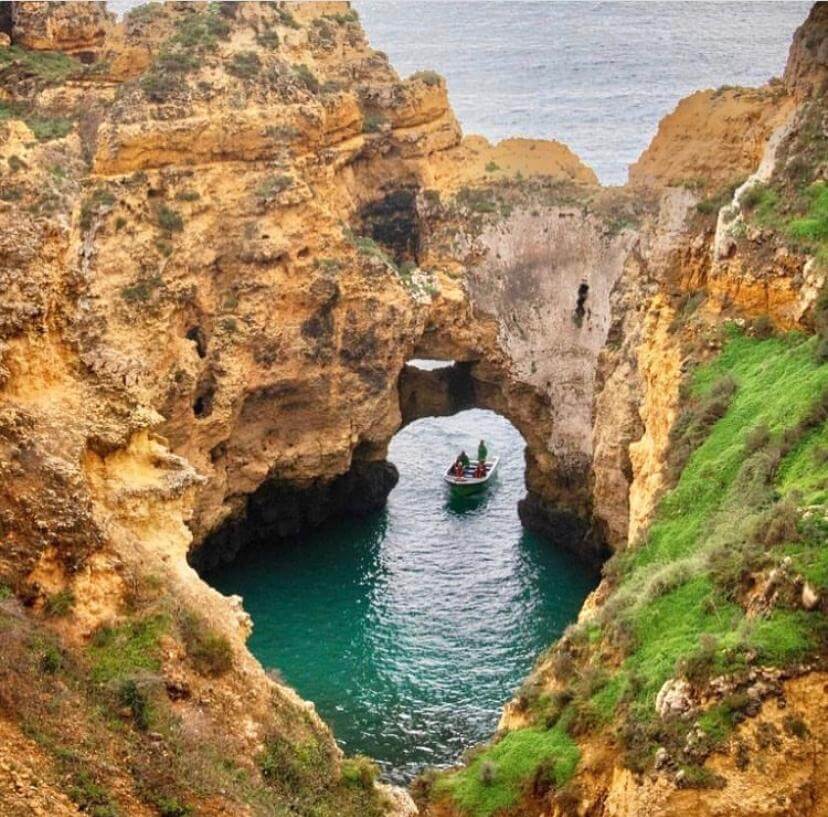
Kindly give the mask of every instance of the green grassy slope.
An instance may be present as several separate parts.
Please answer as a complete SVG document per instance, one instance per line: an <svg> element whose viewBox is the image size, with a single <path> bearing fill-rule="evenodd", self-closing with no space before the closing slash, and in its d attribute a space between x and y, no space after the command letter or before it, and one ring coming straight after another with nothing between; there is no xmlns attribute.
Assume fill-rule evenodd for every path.
<svg viewBox="0 0 828 817"><path fill-rule="evenodd" d="M484 817L507 812L540 783L560 788L573 776L579 759L577 737L599 730L609 730L621 744L627 765L641 770L651 764L656 747L665 745L686 768L690 785L710 785L711 775L702 767L704 756L684 757L682 747L692 722L663 722L655 711L655 699L664 682L679 675L700 688L712 677L726 672L737 676L751 666L786 666L824 652L828 622L821 611L806 612L789 593L761 616L746 613L747 577L763 574L788 558L788 575L801 574L823 594L828 593L828 423L828 365L820 364L814 352L819 339L793 335L759 340L732 330L719 358L697 369L690 387L688 412L708 411L712 395L728 395L687 460L674 487L663 499L642 543L616 556L605 569L614 589L596 621L573 628L566 651L553 650L551 664L558 691L550 695L539 682L524 689L519 698L534 725L510 734L479 752L465 768L442 776L432 787L432 798L451 800L460 813ZM746 702L734 695L710 707L700 717L708 752L728 736ZM681 423L698 429L697 417L685 416Z"/></svg>

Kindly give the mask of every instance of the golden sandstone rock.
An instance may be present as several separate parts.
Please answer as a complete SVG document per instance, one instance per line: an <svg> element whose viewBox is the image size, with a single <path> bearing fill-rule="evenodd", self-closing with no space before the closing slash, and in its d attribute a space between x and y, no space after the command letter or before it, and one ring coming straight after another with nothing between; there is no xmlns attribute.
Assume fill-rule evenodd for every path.
<svg viewBox="0 0 828 817"><path fill-rule="evenodd" d="M347 3L152 4L116 23L102 3L14 3L11 36L15 47L70 55L59 67L16 59L2 69L2 98L17 106L0 128L0 577L39 611L56 592L72 591L75 612L54 628L69 645L87 644L95 629L152 608L159 596L196 611L229 643L234 667L219 678L194 673L174 638L166 646L160 672L175 681L177 711L194 743L223 745L247 768L275 731L298 743L318 737L339 766L331 735L290 689L269 679L244 646L250 625L230 601L203 583L186 560L208 563L236 549L234 524L257 497L290 497L287 526L304 522L303 492L351 478L380 503L394 481L382 465L389 440L405 421L458 408L451 383L404 368L413 356L460 361L472 403L508 417L528 441L525 521L594 559L637 538L666 486L665 455L679 400L684 342L673 326L682 296L706 289L705 320L768 314L782 328L807 328L819 281L807 279L805 257L792 251L757 260L745 249L722 261L712 258L713 231L694 211L701 196L756 170L772 132L790 119L821 70L799 34L784 85L697 93L680 104L631 171L628 189L603 190L592 171L560 143L513 139L495 145L460 132L442 79L427 73L400 80L384 56L370 48ZM606 815L822 815L824 716L800 759L774 754L772 774L743 777L726 758L720 772L736 782L727 792L683 791L660 778L640 780L621 768L607 746L585 743L582 813ZM144 814L136 782L110 746L124 814ZM220 791L203 799L204 814L251 813ZM824 682L817 674L788 684L791 699L804 703ZM26 741L5 715L0 723L10 755ZM54 778L34 748L26 761ZM411 809L407 798L394 794L397 814ZM60 797L54 813L73 813Z"/></svg>

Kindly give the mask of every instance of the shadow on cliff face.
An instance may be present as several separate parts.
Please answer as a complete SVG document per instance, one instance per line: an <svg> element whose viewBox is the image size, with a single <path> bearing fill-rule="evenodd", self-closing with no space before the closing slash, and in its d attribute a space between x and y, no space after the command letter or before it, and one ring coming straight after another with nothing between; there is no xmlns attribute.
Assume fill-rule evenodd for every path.
<svg viewBox="0 0 828 817"><path fill-rule="evenodd" d="M249 546L272 547L282 541L299 537L335 519L369 514L383 508L399 477L396 466L382 457L385 449L363 445L356 448L349 471L329 479L321 478L302 484L278 478L268 479L246 498L243 512L229 520L209 535L189 557L190 564L202 573L234 560L240 551ZM529 427L525 452L528 493L517 503L517 512L524 527L570 550L584 561L594 566L603 562L607 555L605 542L586 515L551 504L532 488L531 477L538 455L531 442L537 434L537 408L527 413L510 411L513 395L505 399L502 384L487 382L477 370L478 361L432 361L410 361L403 367L398 380L401 428L425 417L448 417L473 408L492 410L515 425ZM587 472L576 463L568 472L565 463L560 463L554 473L560 487L575 495L585 487ZM534 405L532 396L524 395L521 405Z"/></svg>
<svg viewBox="0 0 828 817"><path fill-rule="evenodd" d="M272 547L274 542L296 537L333 519L345 516L362 516L382 508L399 477L396 467L391 462L355 460L348 472L328 481L318 480L304 487L279 479L267 481L248 497L244 515L229 521L207 537L199 548L190 554L190 563L201 573L231 561L245 547L258 545Z"/></svg>

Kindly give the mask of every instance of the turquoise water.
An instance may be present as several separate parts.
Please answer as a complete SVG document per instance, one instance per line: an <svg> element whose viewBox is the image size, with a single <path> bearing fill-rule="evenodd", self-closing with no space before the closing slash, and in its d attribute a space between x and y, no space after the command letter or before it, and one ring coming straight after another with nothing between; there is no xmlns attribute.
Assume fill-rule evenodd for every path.
<svg viewBox="0 0 828 817"><path fill-rule="evenodd" d="M521 529L515 505L524 492L523 439L508 421L490 412L471 410L449 418L419 420L401 431L392 442L388 458L397 465L401 476L385 510L364 519L337 522L298 541L268 550L250 550L208 579L222 592L240 594L255 624L249 647L265 666L275 668L304 698L313 701L345 750L377 758L390 780L407 780L425 765L449 765L468 746L490 737L502 708L540 654L574 618L597 578L569 554ZM481 435L486 438L491 455L501 456L497 483L485 496L463 500L452 499L441 481L441 472L462 446L472 454Z"/></svg>

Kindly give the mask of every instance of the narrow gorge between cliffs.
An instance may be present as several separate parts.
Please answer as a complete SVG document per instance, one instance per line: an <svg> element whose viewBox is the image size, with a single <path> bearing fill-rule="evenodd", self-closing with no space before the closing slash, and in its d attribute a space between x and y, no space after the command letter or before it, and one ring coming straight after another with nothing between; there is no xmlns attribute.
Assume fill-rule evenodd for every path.
<svg viewBox="0 0 828 817"><path fill-rule="evenodd" d="M507 419L492 412L474 409L449 417L419 419L395 435L387 456L401 474L385 508L362 517L331 520L315 531L290 539L273 539L245 548L231 564L211 570L205 578L223 593L241 595L255 625L249 647L266 668L274 668L306 699L312 701L346 752L367 754L378 761L388 779L404 783L427 766L444 766L457 761L464 750L492 735L502 709L531 668L538 655L574 620L586 595L597 583L597 574L559 546L521 528L516 504L524 495L524 440ZM473 452L479 435L486 439L492 452L502 458L497 483L486 495L468 498L452 498L439 477L446 463L462 447Z"/></svg>

